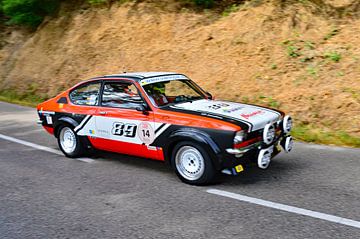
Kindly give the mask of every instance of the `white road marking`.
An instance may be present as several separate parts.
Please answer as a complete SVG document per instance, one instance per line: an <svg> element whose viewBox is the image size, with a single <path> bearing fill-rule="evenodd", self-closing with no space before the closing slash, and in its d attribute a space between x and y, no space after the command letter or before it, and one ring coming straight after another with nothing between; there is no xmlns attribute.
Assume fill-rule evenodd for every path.
<svg viewBox="0 0 360 239"><path fill-rule="evenodd" d="M211 194L214 194L230 198L237 200L272 208L288 212L307 216L328 221L349 226L357 228L360 228L360 222L353 220L332 215L314 211L286 205L256 198L242 195L221 190L213 189L209 189L205 191Z"/></svg>
<svg viewBox="0 0 360 239"><path fill-rule="evenodd" d="M40 150L52 153L59 155L64 156L64 155L61 151L44 146L33 143L26 141L22 140L12 137L1 134L0 135L0 139L8 140L9 141L24 145L30 147ZM95 162L95 160L88 158L73 158L76 160L84 162L89 163Z"/></svg>

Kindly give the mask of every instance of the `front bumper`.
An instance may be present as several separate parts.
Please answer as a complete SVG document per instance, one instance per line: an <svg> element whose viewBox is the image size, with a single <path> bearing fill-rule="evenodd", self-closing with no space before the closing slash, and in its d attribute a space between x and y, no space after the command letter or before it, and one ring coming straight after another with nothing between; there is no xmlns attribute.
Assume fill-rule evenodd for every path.
<svg viewBox="0 0 360 239"><path fill-rule="evenodd" d="M241 148L236 149L232 148L226 149L227 156L223 163L223 169L231 169L240 164L245 167L256 165L261 168L267 168L265 167L261 167L259 161L259 153L263 154L263 152L268 150L271 155L270 157L271 159L281 152L281 145L284 149L286 139L292 136L288 135L282 134L275 139L272 143L268 145L261 141L255 143L251 145Z"/></svg>

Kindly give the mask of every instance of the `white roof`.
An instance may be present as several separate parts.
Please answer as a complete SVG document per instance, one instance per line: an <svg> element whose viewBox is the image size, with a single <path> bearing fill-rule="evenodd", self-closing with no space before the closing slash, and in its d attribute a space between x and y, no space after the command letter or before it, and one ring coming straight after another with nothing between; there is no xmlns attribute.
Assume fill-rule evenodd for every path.
<svg viewBox="0 0 360 239"><path fill-rule="evenodd" d="M160 76L167 75L172 75L177 74L179 73L171 72L131 72L127 73L118 74L106 75L109 76L120 76L127 77L125 76L131 77L135 77L144 78Z"/></svg>

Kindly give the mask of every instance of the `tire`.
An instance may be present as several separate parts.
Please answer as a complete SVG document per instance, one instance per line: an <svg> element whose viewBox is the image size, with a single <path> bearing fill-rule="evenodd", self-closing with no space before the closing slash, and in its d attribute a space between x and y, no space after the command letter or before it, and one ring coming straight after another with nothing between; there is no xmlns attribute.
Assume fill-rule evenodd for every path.
<svg viewBox="0 0 360 239"><path fill-rule="evenodd" d="M209 155L204 149L204 148L197 144L189 141L185 141L180 143L175 146L172 155L171 160L171 164L175 172L180 179L184 182L188 184L195 185L205 185L213 182L215 178L216 172L213 166L213 164Z"/></svg>
<svg viewBox="0 0 360 239"><path fill-rule="evenodd" d="M60 126L59 133L57 138L59 147L66 157L73 158L75 158L83 155L84 153L84 147L79 136L74 132L73 127L72 127L68 125L62 125L64 126Z"/></svg>

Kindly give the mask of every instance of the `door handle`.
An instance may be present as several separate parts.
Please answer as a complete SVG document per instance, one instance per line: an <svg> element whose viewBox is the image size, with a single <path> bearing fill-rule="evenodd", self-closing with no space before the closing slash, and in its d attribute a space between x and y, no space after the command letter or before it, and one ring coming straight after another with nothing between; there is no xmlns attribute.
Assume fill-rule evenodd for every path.
<svg viewBox="0 0 360 239"><path fill-rule="evenodd" d="M100 111L99 114L102 115L106 115L108 113L105 111Z"/></svg>

